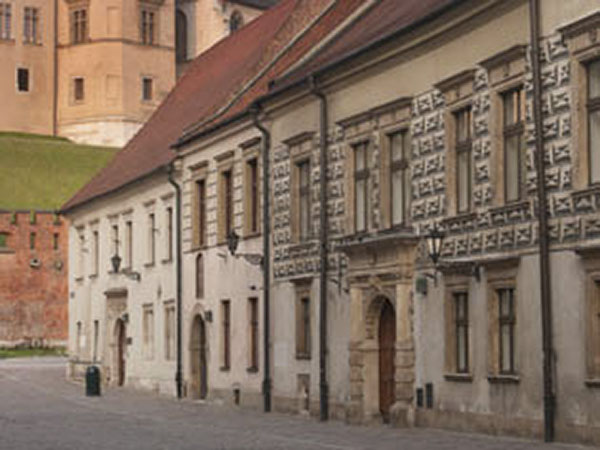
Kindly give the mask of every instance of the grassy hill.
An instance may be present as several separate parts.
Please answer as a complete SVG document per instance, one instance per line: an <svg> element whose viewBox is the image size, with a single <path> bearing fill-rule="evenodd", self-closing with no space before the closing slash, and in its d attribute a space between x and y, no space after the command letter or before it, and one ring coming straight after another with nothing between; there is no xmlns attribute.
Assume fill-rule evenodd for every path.
<svg viewBox="0 0 600 450"><path fill-rule="evenodd" d="M17 210L56 210L110 161L118 149L106 147L96 147L75 144L63 138L29 134L0 132L0 204L0 209Z"/></svg>

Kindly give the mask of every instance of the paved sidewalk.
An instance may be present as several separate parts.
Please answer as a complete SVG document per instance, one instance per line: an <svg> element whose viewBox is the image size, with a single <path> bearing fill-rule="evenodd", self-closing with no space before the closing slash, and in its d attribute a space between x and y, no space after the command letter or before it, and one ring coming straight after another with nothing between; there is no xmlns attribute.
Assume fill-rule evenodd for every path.
<svg viewBox="0 0 600 450"><path fill-rule="evenodd" d="M350 426L337 422L322 423L304 418L274 414L266 414L184 400L180 401L125 389L109 389L99 398L85 398L82 385L65 381L65 360L57 357L23 360L0 360L0 450L105 450L246 449L351 450L392 449L415 450L459 449L464 450L521 449L584 449L589 447L558 445L546 445L539 442L421 429L394 429L384 426L364 427Z"/></svg>

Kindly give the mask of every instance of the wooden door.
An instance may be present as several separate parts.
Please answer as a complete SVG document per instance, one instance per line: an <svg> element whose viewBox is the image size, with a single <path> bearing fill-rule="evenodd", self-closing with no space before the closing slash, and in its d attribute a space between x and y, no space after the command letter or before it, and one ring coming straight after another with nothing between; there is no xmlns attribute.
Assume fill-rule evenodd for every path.
<svg viewBox="0 0 600 450"><path fill-rule="evenodd" d="M379 323L379 401L380 409L384 422L389 422L389 418L390 408L395 400L395 384L394 379L395 365L394 361L395 355L396 325L395 315L393 307L387 299L383 305L381 312Z"/></svg>
<svg viewBox="0 0 600 450"><path fill-rule="evenodd" d="M126 339L125 324L120 319L118 322L118 371L118 386L122 386L125 381L125 353Z"/></svg>

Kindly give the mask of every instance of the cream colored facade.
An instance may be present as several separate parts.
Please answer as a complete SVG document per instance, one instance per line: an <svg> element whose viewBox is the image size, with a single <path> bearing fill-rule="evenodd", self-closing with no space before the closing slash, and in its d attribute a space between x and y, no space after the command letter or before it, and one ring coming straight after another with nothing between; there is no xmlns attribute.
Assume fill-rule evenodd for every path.
<svg viewBox="0 0 600 450"><path fill-rule="evenodd" d="M5 63L0 70L0 91L11 107L0 110L0 129L65 136L76 142L96 145L123 146L139 129L169 92L189 61L230 33L229 22L233 13L241 15L243 24L256 17L263 11L216 0L189 1L169 0L132 2L123 0L55 1L39 1L9 0L1 3L11 7L11 36L0 38L0 55ZM26 42L25 8L36 8L35 42ZM186 57L176 60L176 17L183 17L181 45L186 47ZM144 44L142 17L144 11L152 12L152 36ZM19 91L17 79L17 69L27 69L29 79L27 91ZM75 15L84 10L85 17L82 21L81 36L74 37Z"/></svg>

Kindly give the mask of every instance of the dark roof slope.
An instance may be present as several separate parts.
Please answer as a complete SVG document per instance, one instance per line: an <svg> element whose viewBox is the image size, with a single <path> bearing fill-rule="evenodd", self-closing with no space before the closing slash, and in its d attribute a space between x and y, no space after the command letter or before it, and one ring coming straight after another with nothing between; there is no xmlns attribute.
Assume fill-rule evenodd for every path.
<svg viewBox="0 0 600 450"><path fill-rule="evenodd" d="M282 89L308 76L313 73L350 57L354 54L419 23L437 15L463 0L381 0L366 12L362 17L347 28L328 45L312 57L312 59L293 72L278 80L273 85L278 89Z"/></svg>
<svg viewBox="0 0 600 450"><path fill-rule="evenodd" d="M93 199L103 196L154 172L167 165L174 159L175 153L169 148L186 127L211 113L215 108L224 103L248 79L257 71L257 66L263 62L263 56L280 29L290 17L299 0L283 0L277 5L243 27L237 32L222 40L191 62L187 70L175 87L146 123L115 157L106 168L99 173L61 208L66 211Z"/></svg>

